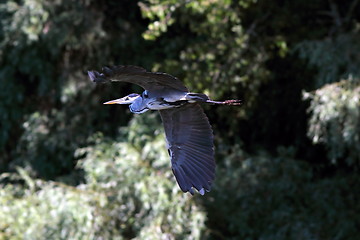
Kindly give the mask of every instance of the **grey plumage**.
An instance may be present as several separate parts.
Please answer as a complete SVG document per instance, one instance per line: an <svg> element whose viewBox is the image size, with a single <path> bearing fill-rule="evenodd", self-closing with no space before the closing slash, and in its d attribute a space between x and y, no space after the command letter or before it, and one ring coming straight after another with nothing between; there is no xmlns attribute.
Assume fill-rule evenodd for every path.
<svg viewBox="0 0 360 240"><path fill-rule="evenodd" d="M215 163L214 156L213 135L212 130L207 117L198 103L206 103L228 105L240 105L240 100L214 101L209 99L205 94L199 93L190 93L180 80L166 73L161 73L147 72L144 68L133 66L115 66L113 67L104 67L101 73L94 71L89 71L88 74L91 80L97 83L101 82L116 81L129 82L140 86L146 90L141 95L137 94L131 94L125 97L107 102L104 104L130 104L130 110L134 113L141 113L151 110L159 110L164 125L168 151L171 159L172 170L179 185L182 191L194 194L193 187L202 195L210 190L215 177Z"/></svg>
<svg viewBox="0 0 360 240"><path fill-rule="evenodd" d="M178 183L182 191L193 193L192 187L196 188L199 192L204 190L209 191L212 183L215 177L215 167L213 141L213 135L212 130L207 118L202 109L197 103L189 104L179 108L173 108L159 111L164 125L169 153L171 157L172 169Z"/></svg>
<svg viewBox="0 0 360 240"><path fill-rule="evenodd" d="M188 91L188 90L179 79L170 75L166 73L152 72L147 72L144 68L136 66L125 66L121 65L119 66L107 67L103 67L102 73L94 71L88 71L89 75L92 80L97 83L101 82L114 81L128 82L131 83L136 84L149 91L157 90L166 88L170 88L175 89L181 91Z"/></svg>

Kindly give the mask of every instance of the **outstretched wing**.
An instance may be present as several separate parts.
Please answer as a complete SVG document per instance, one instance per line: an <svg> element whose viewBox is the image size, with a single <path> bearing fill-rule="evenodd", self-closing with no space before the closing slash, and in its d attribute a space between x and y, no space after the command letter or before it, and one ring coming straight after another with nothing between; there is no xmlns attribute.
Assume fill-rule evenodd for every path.
<svg viewBox="0 0 360 240"><path fill-rule="evenodd" d="M215 166L213 142L213 135L211 127L207 118L200 105L196 104L187 104L181 107L163 110L159 111L164 125L169 154L171 158L172 168L173 172L180 187L183 192L189 192L194 195L193 187L199 191L199 193L203 195L206 191L210 191L212 183L215 177Z"/></svg>
<svg viewBox="0 0 360 240"><path fill-rule="evenodd" d="M187 92L187 89L180 80L173 76L165 73L153 72L148 72L143 68L135 66L121 66L103 67L102 72L92 71L88 71L88 75L92 81L97 83L101 82L116 81L128 82L131 83L136 84L149 91L158 90L163 90L164 88L168 88Z"/></svg>

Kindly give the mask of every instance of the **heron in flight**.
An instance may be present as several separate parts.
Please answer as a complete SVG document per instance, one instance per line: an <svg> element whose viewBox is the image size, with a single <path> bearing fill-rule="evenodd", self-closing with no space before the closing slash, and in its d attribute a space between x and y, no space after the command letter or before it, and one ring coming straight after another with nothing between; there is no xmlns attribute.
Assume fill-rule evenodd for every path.
<svg viewBox="0 0 360 240"><path fill-rule="evenodd" d="M241 100L212 101L206 94L189 92L180 80L166 73L152 72L148 72L143 68L135 66L115 66L111 67L103 67L102 72L92 71L88 71L88 75L93 82L98 83L113 81L128 82L141 86L144 90L141 94L133 93L121 98L106 102L103 104L129 104L130 111L136 114L140 114L150 110L159 110L165 130L168 153L171 159L172 170L179 186L182 191L194 194L194 188L202 195L210 191L212 183L215 177L215 167L213 137L212 128L204 112L199 103L205 103L227 105L241 105Z"/></svg>

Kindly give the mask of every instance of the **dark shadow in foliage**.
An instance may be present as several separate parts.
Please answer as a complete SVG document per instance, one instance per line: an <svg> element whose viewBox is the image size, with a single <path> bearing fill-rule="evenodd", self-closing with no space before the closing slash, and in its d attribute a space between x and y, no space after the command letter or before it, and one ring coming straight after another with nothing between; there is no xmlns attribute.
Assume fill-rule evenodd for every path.
<svg viewBox="0 0 360 240"><path fill-rule="evenodd" d="M274 158L264 154L260 156L245 158L240 156L225 160L225 165L221 164L219 167L217 183L208 199L204 199L203 203L206 208L208 215L207 227L210 235L209 239L296 239L356 239L360 237L357 227L360 223L360 219L356 213L360 211L358 203L360 199L360 192L355 190L360 183L356 174L348 175L339 174L330 178L317 179L313 177L312 170L308 164L293 160L286 157L280 157Z"/></svg>

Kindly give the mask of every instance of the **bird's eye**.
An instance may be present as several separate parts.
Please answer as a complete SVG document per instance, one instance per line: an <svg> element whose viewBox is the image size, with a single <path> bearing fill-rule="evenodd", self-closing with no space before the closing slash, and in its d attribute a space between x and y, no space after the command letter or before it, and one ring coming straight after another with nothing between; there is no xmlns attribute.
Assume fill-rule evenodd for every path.
<svg viewBox="0 0 360 240"><path fill-rule="evenodd" d="M145 98L148 98L148 94L146 90L145 92L144 90L143 95Z"/></svg>

